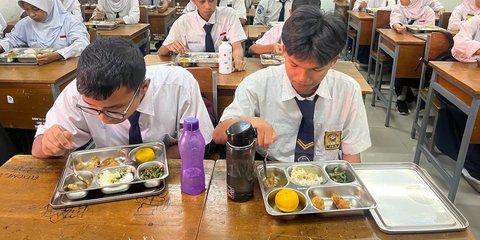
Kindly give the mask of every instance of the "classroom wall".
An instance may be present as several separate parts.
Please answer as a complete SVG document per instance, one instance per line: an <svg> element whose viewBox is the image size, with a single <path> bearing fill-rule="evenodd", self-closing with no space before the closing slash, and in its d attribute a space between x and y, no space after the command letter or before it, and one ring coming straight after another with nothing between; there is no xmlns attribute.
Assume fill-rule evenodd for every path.
<svg viewBox="0 0 480 240"><path fill-rule="evenodd" d="M440 1L444 6L447 12L448 11L454 11L452 10L464 0L440 0ZM322 0L322 9L329 11L334 9L334 0Z"/></svg>
<svg viewBox="0 0 480 240"><path fill-rule="evenodd" d="M11 21L15 21L18 20L20 15L22 11L20 7L18 5L16 0L0 0L0 12L4 18L7 22Z"/></svg>

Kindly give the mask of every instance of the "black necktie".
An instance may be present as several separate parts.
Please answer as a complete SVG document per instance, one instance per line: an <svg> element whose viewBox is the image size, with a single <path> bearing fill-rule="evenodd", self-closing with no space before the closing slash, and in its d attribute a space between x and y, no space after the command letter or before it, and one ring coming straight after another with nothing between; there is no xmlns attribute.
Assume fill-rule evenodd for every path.
<svg viewBox="0 0 480 240"><path fill-rule="evenodd" d="M215 52L215 50L213 40L211 35L211 31L213 27L213 24L210 24L206 23L203 27L205 30L206 35L205 38L205 51L208 52Z"/></svg>
<svg viewBox="0 0 480 240"><path fill-rule="evenodd" d="M128 119L131 125L129 131L129 144L136 144L143 143L141 134L140 127L138 122L139 120L140 112L136 111L128 118Z"/></svg>
<svg viewBox="0 0 480 240"><path fill-rule="evenodd" d="M297 137L295 152L295 162L314 161L314 144L315 146L314 137L314 119L315 105L319 95L316 95L313 101L305 100L301 101L296 98L295 99L300 110L302 114L302 118Z"/></svg>
<svg viewBox="0 0 480 240"><path fill-rule="evenodd" d="M285 4L287 0L280 0L280 1L282 5L281 12L280 10L280 15L278 21L284 21L285 5Z"/></svg>

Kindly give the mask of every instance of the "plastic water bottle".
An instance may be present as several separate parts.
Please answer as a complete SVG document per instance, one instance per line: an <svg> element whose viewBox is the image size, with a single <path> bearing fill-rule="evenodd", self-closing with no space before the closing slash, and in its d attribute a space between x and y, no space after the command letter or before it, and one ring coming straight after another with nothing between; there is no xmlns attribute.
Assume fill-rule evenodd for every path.
<svg viewBox="0 0 480 240"><path fill-rule="evenodd" d="M205 190L205 178L203 162L205 147L205 141L199 129L199 119L192 117L184 119L183 127L183 131L178 144L182 163L181 164L181 191L190 195L195 195L199 194Z"/></svg>
<svg viewBox="0 0 480 240"><path fill-rule="evenodd" d="M232 53L232 47L229 43L225 36L224 37L220 46L219 47L219 73L222 74L229 74L233 72Z"/></svg>

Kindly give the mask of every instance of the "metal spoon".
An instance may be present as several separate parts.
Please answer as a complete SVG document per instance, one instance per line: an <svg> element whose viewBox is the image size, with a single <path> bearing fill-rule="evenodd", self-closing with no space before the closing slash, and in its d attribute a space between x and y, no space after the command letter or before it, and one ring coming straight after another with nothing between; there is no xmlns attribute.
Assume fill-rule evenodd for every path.
<svg viewBox="0 0 480 240"><path fill-rule="evenodd" d="M89 184L77 171L74 165L73 164L73 160L72 162L72 167L74 176L79 180L86 184L86 186L89 186Z"/></svg>
<svg viewBox="0 0 480 240"><path fill-rule="evenodd" d="M266 162L267 164L268 150L263 161L264 176L264 180L268 179L267 178L267 169Z"/></svg>

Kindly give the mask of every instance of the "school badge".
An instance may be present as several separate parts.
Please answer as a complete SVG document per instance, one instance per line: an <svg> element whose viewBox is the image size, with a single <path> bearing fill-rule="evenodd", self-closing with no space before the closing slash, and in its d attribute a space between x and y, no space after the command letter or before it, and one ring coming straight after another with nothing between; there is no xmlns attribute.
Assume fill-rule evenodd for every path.
<svg viewBox="0 0 480 240"><path fill-rule="evenodd" d="M336 150L340 149L341 141L341 131L336 131L328 132L326 131L324 136L324 140L325 150Z"/></svg>

